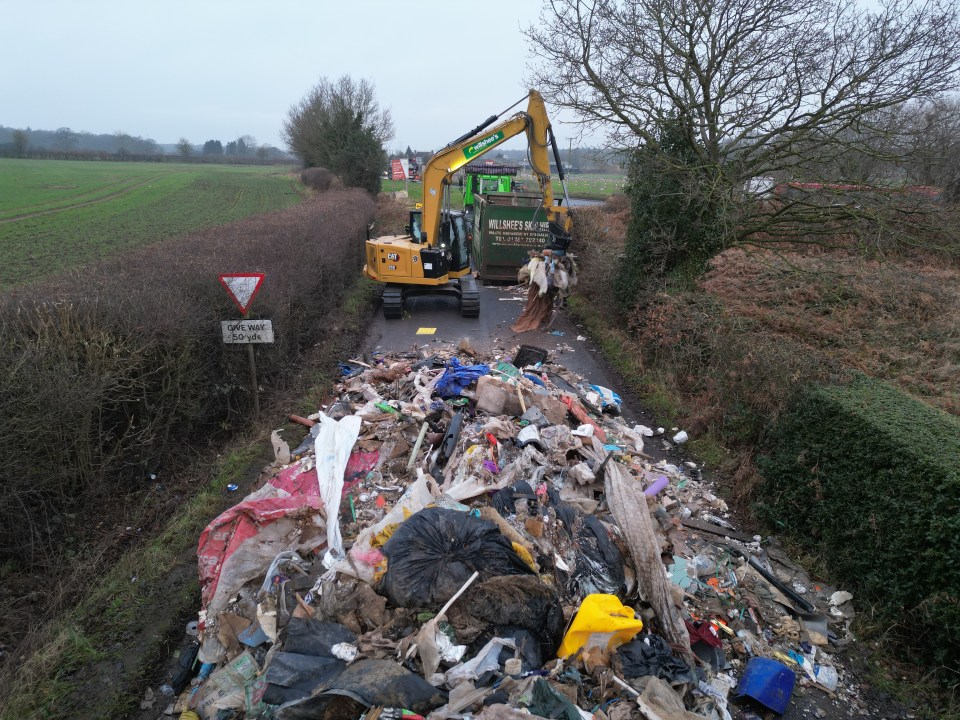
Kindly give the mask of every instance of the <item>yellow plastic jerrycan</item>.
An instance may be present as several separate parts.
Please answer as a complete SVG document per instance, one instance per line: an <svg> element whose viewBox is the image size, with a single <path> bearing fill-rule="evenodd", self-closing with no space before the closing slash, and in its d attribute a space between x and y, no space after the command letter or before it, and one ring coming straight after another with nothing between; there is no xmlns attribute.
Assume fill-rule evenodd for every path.
<svg viewBox="0 0 960 720"><path fill-rule="evenodd" d="M567 658L582 648L602 648L613 649L631 640L643 627L642 621L636 618L633 610L623 605L616 596L605 594L591 594L584 599L558 651L558 658Z"/></svg>

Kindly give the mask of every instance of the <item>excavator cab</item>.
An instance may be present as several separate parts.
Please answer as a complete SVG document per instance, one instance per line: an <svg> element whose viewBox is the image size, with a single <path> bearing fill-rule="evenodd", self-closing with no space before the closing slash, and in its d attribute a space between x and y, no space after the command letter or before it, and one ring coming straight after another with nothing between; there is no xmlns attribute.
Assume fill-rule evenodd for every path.
<svg viewBox="0 0 960 720"><path fill-rule="evenodd" d="M448 269L455 272L470 267L470 250L472 246L472 235L465 213L460 211L444 210L442 215L440 229L440 236L437 243L438 248L445 251ZM407 230L414 242L423 244L422 215L422 209L410 210L410 220Z"/></svg>

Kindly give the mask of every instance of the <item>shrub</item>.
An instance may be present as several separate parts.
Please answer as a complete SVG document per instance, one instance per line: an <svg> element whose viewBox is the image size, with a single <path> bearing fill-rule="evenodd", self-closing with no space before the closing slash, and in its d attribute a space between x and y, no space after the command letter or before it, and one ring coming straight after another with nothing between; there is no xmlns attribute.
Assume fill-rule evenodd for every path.
<svg viewBox="0 0 960 720"><path fill-rule="evenodd" d="M371 237L377 237L387 235L403 235L407 233L410 212L408 204L405 200L398 200L385 193L380 193L377 197L376 225L371 229Z"/></svg>
<svg viewBox="0 0 960 720"><path fill-rule="evenodd" d="M960 420L911 397L884 382L861 376L842 386L809 386L800 393L776 426L766 455L757 460L764 480L758 489L758 513L811 552L821 555L833 574L863 599L878 604L888 620L912 632L911 643L937 662L960 669L960 563Z"/></svg>
<svg viewBox="0 0 960 720"><path fill-rule="evenodd" d="M574 218L574 243L570 248L578 257L578 274L577 293L588 298L594 306L602 308L608 316L617 309L611 278L615 277L624 259L624 239L629 213L629 208L623 196L616 196L602 206L578 208Z"/></svg>
<svg viewBox="0 0 960 720"><path fill-rule="evenodd" d="M0 404L0 451L3 455L5 481L0 488L0 559L13 558L26 565L37 565L54 546L74 543L102 519L101 507L117 508L127 495L153 487L152 474L165 469L188 448L203 446L217 434L245 421L251 405L247 357L241 346L222 344L219 322L240 315L216 280L220 272L263 271L267 277L250 315L273 320L276 342L256 349L259 380L266 395L282 387L290 369L305 350L336 330L338 300L358 275L362 263L364 230L373 213L373 201L362 190L329 192L290 209L210 229L196 234L148 246L59 279L18 289L0 297Z"/></svg>
<svg viewBox="0 0 960 720"><path fill-rule="evenodd" d="M724 248L729 241L729 222L734 212L721 188L721 168L703 165L691 134L678 123L665 128L660 134L658 145L641 147L631 155L625 193L630 199L631 210L626 236L625 257L615 276L615 294L620 307L624 312L649 301L654 293L667 286L690 287L703 272L709 259Z"/></svg>
<svg viewBox="0 0 960 720"><path fill-rule="evenodd" d="M325 168L319 167L305 168L301 173L301 182L306 186L320 192L328 191L336 178L333 173Z"/></svg>

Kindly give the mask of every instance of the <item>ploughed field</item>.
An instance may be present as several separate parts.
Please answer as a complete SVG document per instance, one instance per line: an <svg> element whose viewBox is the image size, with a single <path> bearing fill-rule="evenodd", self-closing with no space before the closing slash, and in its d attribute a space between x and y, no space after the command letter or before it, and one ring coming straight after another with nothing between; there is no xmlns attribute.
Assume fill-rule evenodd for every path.
<svg viewBox="0 0 960 720"><path fill-rule="evenodd" d="M301 183L290 167L149 163L0 159L0 288L35 280L140 245L294 205L304 197Z"/></svg>

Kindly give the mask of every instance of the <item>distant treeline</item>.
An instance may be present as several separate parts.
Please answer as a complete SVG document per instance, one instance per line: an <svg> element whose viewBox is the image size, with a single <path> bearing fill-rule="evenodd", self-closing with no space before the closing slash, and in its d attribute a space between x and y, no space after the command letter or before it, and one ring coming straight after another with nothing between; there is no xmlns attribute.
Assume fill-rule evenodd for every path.
<svg viewBox="0 0 960 720"><path fill-rule="evenodd" d="M0 144L0 157L13 157L27 159L126 162L187 163L202 164L273 165L288 165L297 163L297 159L287 155L262 159L256 156L239 157L235 156L194 154L186 155L163 153L143 154L107 152L103 151L61 151L41 149L29 150L22 154L14 150L7 144Z"/></svg>
<svg viewBox="0 0 960 720"><path fill-rule="evenodd" d="M244 135L223 145L220 140L208 140L202 144L194 144L185 138L174 144L161 144L152 139L133 135L120 131L110 134L95 134L87 132L76 132L64 126L55 130L40 130L11 128L0 125L0 156L42 159L116 160L167 161L173 160L198 162L211 161L222 162L253 163L288 163L296 160L284 151L270 145L258 145L252 136Z"/></svg>

